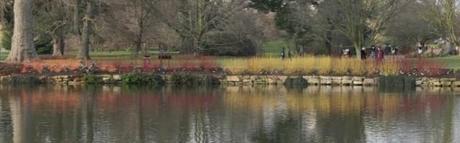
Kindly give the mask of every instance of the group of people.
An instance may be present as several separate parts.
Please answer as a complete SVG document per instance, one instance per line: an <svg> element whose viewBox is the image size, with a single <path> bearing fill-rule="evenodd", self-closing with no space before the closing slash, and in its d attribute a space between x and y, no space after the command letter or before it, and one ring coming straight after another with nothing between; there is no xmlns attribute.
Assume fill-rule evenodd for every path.
<svg viewBox="0 0 460 143"><path fill-rule="evenodd" d="M386 54L391 55L397 55L398 53L398 49L391 46L392 45L387 45L384 47L380 46L376 46L372 45L370 48L366 48L364 47L360 50L361 56L360 54L362 60L370 59L374 59L377 61L381 61L385 59L385 56ZM282 59L291 58L292 58L293 55L290 49L283 47L281 52L280 55ZM347 57L352 57L353 55L353 51L349 48L345 49L343 49L342 54ZM301 52L302 54L303 52L303 48Z"/></svg>
<svg viewBox="0 0 460 143"><path fill-rule="evenodd" d="M360 50L361 56L360 58L363 60L370 59L374 59L378 61L382 61L385 57L386 54L397 55L398 51L398 49L390 46L383 48L380 46L374 46L374 45L369 48L366 48L364 47ZM343 51L343 55L351 57L352 56L351 51L350 49L344 49Z"/></svg>
<svg viewBox="0 0 460 143"><path fill-rule="evenodd" d="M382 48L379 46L375 47L377 46L371 46L370 50L363 47L360 52L361 52L361 58L362 60L366 60L369 56L370 59L374 59L378 61L379 61L383 60L385 56L385 52L384 52L383 48Z"/></svg>
<svg viewBox="0 0 460 143"><path fill-rule="evenodd" d="M284 61L285 58L290 58L288 59L292 58L292 54L290 50L286 50L285 46L284 48L283 46L281 53L281 57Z"/></svg>

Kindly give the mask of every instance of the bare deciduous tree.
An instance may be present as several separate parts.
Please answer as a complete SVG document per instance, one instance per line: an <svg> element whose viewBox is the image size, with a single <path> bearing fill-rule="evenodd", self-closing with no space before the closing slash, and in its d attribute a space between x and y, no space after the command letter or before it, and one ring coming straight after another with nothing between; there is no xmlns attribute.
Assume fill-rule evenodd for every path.
<svg viewBox="0 0 460 143"><path fill-rule="evenodd" d="M331 21L336 25L335 28L344 35L351 41L356 52L357 57L361 57L360 49L365 46L372 44L381 37L382 31L392 18L397 14L400 9L406 5L406 0L327 0L330 10L330 12L335 12L330 15L336 15L330 17Z"/></svg>
<svg viewBox="0 0 460 143"><path fill-rule="evenodd" d="M35 9L35 14L37 18L35 28L37 32L42 34L46 34L50 36L52 40L53 49L52 54L54 56L64 56L64 50L66 45L65 42L65 37L68 32L71 32L67 29L70 29L72 19L70 18L71 14L68 10L71 6L69 4L69 0L38 0Z"/></svg>
<svg viewBox="0 0 460 143"><path fill-rule="evenodd" d="M450 49L454 49L456 47L460 45L460 41L457 36L456 33L456 25L457 19L456 21L457 13L457 1L455 0L422 0L424 1L419 1L423 4L425 4L425 8L427 9L425 17L436 28L439 34L450 43Z"/></svg>
<svg viewBox="0 0 460 143"><path fill-rule="evenodd" d="M246 0L217 0L213 1L203 0L172 0L170 1L163 1L157 4L156 12L163 22L171 28L178 33L182 40L182 48L184 52L193 53L198 54L203 48L203 43L207 33L211 31L215 30L222 24L227 22L228 18L232 16L233 14L246 8Z"/></svg>
<svg viewBox="0 0 460 143"><path fill-rule="evenodd" d="M83 19L82 39L79 53L78 58L84 60L89 60L90 58L89 51L90 53L91 39L91 35L93 31L94 18L95 14L94 8L95 6L95 1L93 0L85 0L86 7L85 11L85 15Z"/></svg>

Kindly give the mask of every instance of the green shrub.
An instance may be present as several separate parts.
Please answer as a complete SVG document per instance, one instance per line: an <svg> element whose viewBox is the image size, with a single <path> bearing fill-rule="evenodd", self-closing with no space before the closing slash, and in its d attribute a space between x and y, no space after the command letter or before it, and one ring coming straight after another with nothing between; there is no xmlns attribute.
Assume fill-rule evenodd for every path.
<svg viewBox="0 0 460 143"><path fill-rule="evenodd" d="M220 85L220 83L219 79L214 76L208 75L200 75L188 74L184 74L178 73L180 74L176 74L172 75L171 80L172 83L177 86L209 86Z"/></svg>
<svg viewBox="0 0 460 143"><path fill-rule="evenodd" d="M38 38L34 39L34 44L36 48L38 54L51 54L52 52L52 40L50 36L38 36ZM12 35L12 30L8 29L7 30L3 30L0 37L2 37L1 41L1 47L3 47L5 49L9 50L11 49Z"/></svg>
<svg viewBox="0 0 460 143"><path fill-rule="evenodd" d="M379 79L379 88L383 90L388 91L394 90L394 91L410 89L415 89L416 85L416 78L411 76L381 76Z"/></svg>
<svg viewBox="0 0 460 143"><path fill-rule="evenodd" d="M121 78L122 82L126 84L141 83L142 81L143 80L141 75L137 74L125 74L127 75L123 75Z"/></svg>
<svg viewBox="0 0 460 143"><path fill-rule="evenodd" d="M102 82L102 78L95 75L89 74L87 74L83 76L83 81L87 84L97 84Z"/></svg>
<svg viewBox="0 0 460 143"><path fill-rule="evenodd" d="M203 82L207 85L212 85L212 86L216 85L220 85L220 81L217 77L209 75L204 75Z"/></svg>
<svg viewBox="0 0 460 143"><path fill-rule="evenodd" d="M308 84L307 80L301 77L297 77L293 78L287 78L284 84L287 87L293 87L302 88L307 86Z"/></svg>
<svg viewBox="0 0 460 143"><path fill-rule="evenodd" d="M165 83L165 82L161 76L157 75L146 74L134 73L130 73L132 74L127 74L122 76L122 79L121 79L124 84L140 84L157 85L164 85Z"/></svg>
<svg viewBox="0 0 460 143"><path fill-rule="evenodd" d="M5 83L18 84L39 84L43 83L38 77L34 76L24 76L26 75L22 76L23 75L19 76L14 76L10 78L6 81L1 81Z"/></svg>
<svg viewBox="0 0 460 143"><path fill-rule="evenodd" d="M1 47L3 47L5 49L10 50L11 48L11 47L12 31L8 29L7 30L3 30L1 34L3 35L1 36L0 37L2 37L1 42Z"/></svg>
<svg viewBox="0 0 460 143"><path fill-rule="evenodd" d="M38 54L52 54L53 50L53 45L51 36L43 35L39 35L41 36L37 36L34 40L34 44L36 48Z"/></svg>
<svg viewBox="0 0 460 143"><path fill-rule="evenodd" d="M193 75L185 74L176 74L172 75L171 79L170 79L173 84L176 85L183 85L190 86L197 82L197 78Z"/></svg>

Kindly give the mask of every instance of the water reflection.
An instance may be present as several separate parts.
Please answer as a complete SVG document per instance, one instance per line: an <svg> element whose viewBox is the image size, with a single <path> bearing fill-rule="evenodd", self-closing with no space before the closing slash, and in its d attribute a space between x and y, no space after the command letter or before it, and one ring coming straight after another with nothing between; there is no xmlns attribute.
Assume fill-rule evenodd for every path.
<svg viewBox="0 0 460 143"><path fill-rule="evenodd" d="M249 142L264 143L287 142L291 143L316 142L460 142L460 110L458 92L444 89L417 89L417 91L400 93L396 92L389 93L370 88L310 87L306 89L286 89L282 87L249 88L235 87L208 89L204 88L185 89L171 88L97 87L64 87L54 86L22 87L0 86L0 142L121 142L193 142L197 143L218 142L231 142L240 143Z"/></svg>

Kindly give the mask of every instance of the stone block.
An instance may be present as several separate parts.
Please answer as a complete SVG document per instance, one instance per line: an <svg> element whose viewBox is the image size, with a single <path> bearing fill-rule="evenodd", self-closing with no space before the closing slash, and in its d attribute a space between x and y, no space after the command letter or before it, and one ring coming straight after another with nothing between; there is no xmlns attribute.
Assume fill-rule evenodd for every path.
<svg viewBox="0 0 460 143"><path fill-rule="evenodd" d="M363 80L363 85L369 86L376 85L377 84L377 80L372 78L367 78Z"/></svg>
<svg viewBox="0 0 460 143"><path fill-rule="evenodd" d="M441 87L442 85L443 84L439 81L433 81L429 84L435 87Z"/></svg>
<svg viewBox="0 0 460 143"><path fill-rule="evenodd" d="M451 87L452 85L452 81L441 81L441 86L444 87Z"/></svg>
<svg viewBox="0 0 460 143"><path fill-rule="evenodd" d="M108 83L106 82L111 82L112 78L112 76L110 75L101 75L101 77L102 81Z"/></svg>
<svg viewBox="0 0 460 143"><path fill-rule="evenodd" d="M460 87L460 81L454 81L452 84L452 86L456 87Z"/></svg>
<svg viewBox="0 0 460 143"><path fill-rule="evenodd" d="M77 86L78 85L82 85L83 83L84 82L75 81L71 81L69 82L63 83L63 84Z"/></svg>
<svg viewBox="0 0 460 143"><path fill-rule="evenodd" d="M271 85L275 85L278 84L278 78L275 76L267 76L267 83Z"/></svg>
<svg viewBox="0 0 460 143"><path fill-rule="evenodd" d="M288 76L277 76L279 80L279 83L280 81L282 85L286 80L287 80Z"/></svg>
<svg viewBox="0 0 460 143"><path fill-rule="evenodd" d="M319 77L308 77L307 82L309 83L307 84L315 85L319 85L320 84L320 80Z"/></svg>
<svg viewBox="0 0 460 143"><path fill-rule="evenodd" d="M253 83L256 85L268 85L269 84L268 81L268 77L264 76L257 76L259 77L255 77L253 80Z"/></svg>
<svg viewBox="0 0 460 143"><path fill-rule="evenodd" d="M353 77L352 79L353 83L351 84L356 85L358 86L363 85L364 79L364 77Z"/></svg>
<svg viewBox="0 0 460 143"><path fill-rule="evenodd" d="M423 81L418 79L416 81L416 86L422 86L423 85Z"/></svg>
<svg viewBox="0 0 460 143"><path fill-rule="evenodd" d="M315 76L302 76L302 79L303 77L306 81L307 80L314 77Z"/></svg>
<svg viewBox="0 0 460 143"><path fill-rule="evenodd" d="M332 85L342 85L342 77L332 77Z"/></svg>
<svg viewBox="0 0 460 143"><path fill-rule="evenodd" d="M441 80L440 78L441 86L444 87L451 87L453 82L456 80L453 78L442 78Z"/></svg>
<svg viewBox="0 0 460 143"><path fill-rule="evenodd" d="M243 79L242 82L243 85L247 86L248 85L252 85L253 84L251 80L249 79Z"/></svg>
<svg viewBox="0 0 460 143"><path fill-rule="evenodd" d="M121 75L113 75L112 78L114 81L121 81L122 80Z"/></svg>
<svg viewBox="0 0 460 143"><path fill-rule="evenodd" d="M0 76L0 82L6 82L8 80L7 76Z"/></svg>
<svg viewBox="0 0 460 143"><path fill-rule="evenodd" d="M226 79L226 81L231 82L240 82L240 78L237 76L227 76Z"/></svg>
<svg viewBox="0 0 460 143"><path fill-rule="evenodd" d="M441 81L439 79L433 78L432 79L428 79L428 85L430 86L437 87L441 87L442 85Z"/></svg>
<svg viewBox="0 0 460 143"><path fill-rule="evenodd" d="M342 85L343 85L347 86L352 85L353 81L351 77L347 76L343 76L342 79L341 83L342 81Z"/></svg>
<svg viewBox="0 0 460 143"><path fill-rule="evenodd" d="M353 85L358 86L362 86L363 85L363 81L353 81Z"/></svg>
<svg viewBox="0 0 460 143"><path fill-rule="evenodd" d="M323 76L321 77L320 78L320 84L323 85L332 85L332 78L331 77Z"/></svg>
<svg viewBox="0 0 460 143"><path fill-rule="evenodd" d="M349 86L353 84L353 81L349 79L342 79L342 85Z"/></svg>

